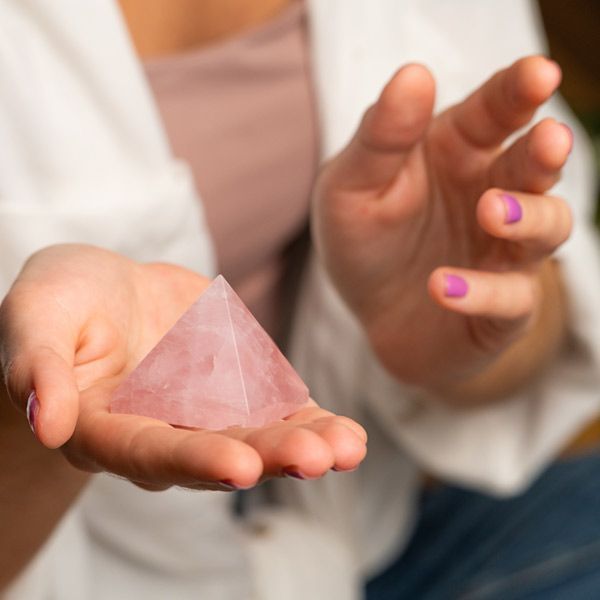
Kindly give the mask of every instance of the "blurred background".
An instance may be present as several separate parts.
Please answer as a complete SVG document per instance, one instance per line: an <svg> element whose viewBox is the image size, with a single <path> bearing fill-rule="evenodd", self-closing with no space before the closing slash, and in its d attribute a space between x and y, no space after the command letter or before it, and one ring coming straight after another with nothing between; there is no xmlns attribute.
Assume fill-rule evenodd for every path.
<svg viewBox="0 0 600 600"><path fill-rule="evenodd" d="M538 0L541 10L550 46L550 55L562 66L564 75L561 92L590 134L595 145L597 171L600 175L600 0ZM599 192L596 215L596 221L600 226L600 190Z"/></svg>

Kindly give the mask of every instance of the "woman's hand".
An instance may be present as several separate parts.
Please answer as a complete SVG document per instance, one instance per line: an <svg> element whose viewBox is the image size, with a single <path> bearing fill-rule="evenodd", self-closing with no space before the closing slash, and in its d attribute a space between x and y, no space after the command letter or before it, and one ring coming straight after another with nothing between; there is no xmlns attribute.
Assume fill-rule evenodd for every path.
<svg viewBox="0 0 600 600"><path fill-rule="evenodd" d="M537 108L551 96L562 77L558 65L542 57L528 57L499 72L464 101L432 119L434 81L424 66L412 65L402 68L388 83L377 102L366 112L357 134L343 152L326 165L320 176L312 214L318 248L340 293L364 325L374 349L385 366L400 379L450 394L483 373L534 326L543 343L536 345L541 357L560 341L561 324L550 327L540 323L540 313L561 321L562 311L543 311L543 302L560 302L556 271L550 268L548 257L571 233L571 214L566 202L545 193L556 181L573 143L569 128L548 118L537 124L506 148L500 147L508 136L530 122ZM553 297L543 297L551 289Z"/></svg>
<svg viewBox="0 0 600 600"><path fill-rule="evenodd" d="M184 430L147 417L109 413L109 406L113 390L201 293L210 281L182 268L162 264L141 265L110 252L87 246L64 245L48 248L31 257L0 308L0 353L9 395L18 408L27 412L38 440L50 448L59 447L74 466L89 471L110 471L148 489L165 489L172 485L201 489L232 489L249 487L268 477L288 475L304 478L319 477L332 468L339 470L355 469L365 455L365 430L348 418L337 417L317 407L314 402L286 420L258 429L233 428L224 431Z"/></svg>

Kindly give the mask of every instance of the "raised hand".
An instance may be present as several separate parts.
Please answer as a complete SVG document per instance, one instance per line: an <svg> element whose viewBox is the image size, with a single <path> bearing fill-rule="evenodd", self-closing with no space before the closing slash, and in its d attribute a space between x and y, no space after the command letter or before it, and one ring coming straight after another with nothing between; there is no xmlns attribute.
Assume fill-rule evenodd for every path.
<svg viewBox="0 0 600 600"><path fill-rule="evenodd" d="M0 352L9 395L20 410L27 410L37 439L49 448L59 447L74 466L89 471L107 471L126 478L145 488L156 490L178 485L198 489L233 489L249 487L267 477L287 475L303 478L317 478L332 468L343 470L356 468L364 456L366 436L359 424L319 409L314 402L286 420L256 429L234 428L219 432L179 429L151 418L109 413L111 393L125 376L167 331L210 282L206 279L180 267L159 264L141 265L112 253L92 247L67 245L45 249L30 259L0 309Z"/></svg>
<svg viewBox="0 0 600 600"><path fill-rule="evenodd" d="M544 194L557 180L573 142L569 128L549 118L540 122L507 147L502 146L508 136L529 123L538 107L552 95L562 78L558 65L542 57L527 57L495 75L461 103L432 118L434 82L426 68L412 64L399 70L364 116L359 129L350 144L322 170L315 197L313 219L318 248L339 291L365 327L373 347L384 365L399 379L445 392L461 385L486 370L537 321L542 305L542 281L551 281L550 288L557 289L556 277L546 259L571 233L571 212L563 200Z"/></svg>

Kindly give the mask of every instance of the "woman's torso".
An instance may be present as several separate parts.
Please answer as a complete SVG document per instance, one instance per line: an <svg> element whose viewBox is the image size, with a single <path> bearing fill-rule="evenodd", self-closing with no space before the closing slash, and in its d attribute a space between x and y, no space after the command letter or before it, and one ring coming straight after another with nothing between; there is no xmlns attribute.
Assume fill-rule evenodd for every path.
<svg viewBox="0 0 600 600"><path fill-rule="evenodd" d="M284 250L306 223L309 196L317 165L317 133L313 107L303 2L267 0L240 11L241 15L224 18L237 7L235 0L229 0L221 10L212 28L202 24L201 16L195 15L188 27L175 27L171 39L152 34L160 2L151 3L144 29L140 29L140 19L130 24L138 50L150 57L144 60L145 71L174 153L189 164L204 205L210 230L214 240L219 268L271 334L278 336L283 312L281 282L286 266ZM209 1L200 12L210 16L217 11ZM179 10L188 8L185 1L178 0ZM179 23L176 9L170 19ZM124 2L132 8L137 2Z"/></svg>

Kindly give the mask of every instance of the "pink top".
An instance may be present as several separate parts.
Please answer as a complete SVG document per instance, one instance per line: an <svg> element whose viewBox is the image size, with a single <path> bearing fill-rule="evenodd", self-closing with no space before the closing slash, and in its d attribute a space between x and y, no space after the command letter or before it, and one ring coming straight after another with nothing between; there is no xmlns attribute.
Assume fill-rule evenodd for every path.
<svg viewBox="0 0 600 600"><path fill-rule="evenodd" d="M307 218L309 196L317 169L318 145L306 43L306 20L303 2L296 1L273 20L232 39L200 49L147 61L145 69L175 154L190 165L205 206L208 221L216 246L219 268L256 316L272 335L276 335L279 316L277 308L279 283L285 266L281 252L303 227Z"/></svg>

